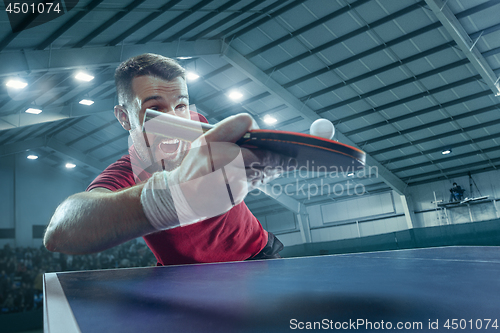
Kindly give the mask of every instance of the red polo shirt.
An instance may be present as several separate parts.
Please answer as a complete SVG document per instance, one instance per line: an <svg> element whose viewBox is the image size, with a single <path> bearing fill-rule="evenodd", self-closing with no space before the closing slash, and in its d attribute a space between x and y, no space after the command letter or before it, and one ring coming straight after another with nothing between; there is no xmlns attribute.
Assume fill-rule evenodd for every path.
<svg viewBox="0 0 500 333"><path fill-rule="evenodd" d="M170 265L214 262L237 261L244 260L252 257L259 253L267 243L268 235L256 218L250 211L243 201L226 213L194 224L158 232L144 236L145 241L157 259L159 265ZM135 185L130 155L125 155L104 170L88 187L87 191L97 188L104 188L114 191L130 187ZM193 112L192 118L198 120L198 115ZM201 114L200 121L207 122ZM134 151L130 152L134 157Z"/></svg>

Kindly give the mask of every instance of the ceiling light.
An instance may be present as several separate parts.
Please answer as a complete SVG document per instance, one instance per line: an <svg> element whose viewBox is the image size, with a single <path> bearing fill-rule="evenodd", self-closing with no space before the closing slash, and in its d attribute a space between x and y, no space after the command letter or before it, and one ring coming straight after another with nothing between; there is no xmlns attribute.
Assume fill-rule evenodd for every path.
<svg viewBox="0 0 500 333"><path fill-rule="evenodd" d="M27 158L31 160L35 160L38 159L38 156L36 155L28 155Z"/></svg>
<svg viewBox="0 0 500 333"><path fill-rule="evenodd" d="M269 115L265 115L263 119L265 123L269 124L273 124L277 122L277 119Z"/></svg>
<svg viewBox="0 0 500 333"><path fill-rule="evenodd" d="M16 79L14 80L15 79L7 81L6 86L12 88L18 89L22 89L26 87L27 85L27 83L21 80Z"/></svg>
<svg viewBox="0 0 500 333"><path fill-rule="evenodd" d="M24 112L32 114L39 114L43 111L40 109L33 108L29 108Z"/></svg>
<svg viewBox="0 0 500 333"><path fill-rule="evenodd" d="M354 176L354 174L355 173L351 172L346 175L348 176Z"/></svg>
<svg viewBox="0 0 500 333"><path fill-rule="evenodd" d="M187 78L187 80L192 81L197 80L199 77L200 76L193 72L188 72L186 76Z"/></svg>
<svg viewBox="0 0 500 333"><path fill-rule="evenodd" d="M243 97L243 93L242 95L239 91L233 91L229 93L228 97L233 100L238 100L242 98Z"/></svg>
<svg viewBox="0 0 500 333"><path fill-rule="evenodd" d="M442 153L444 155L450 154L452 151L451 149L445 149L447 150L443 150Z"/></svg>
<svg viewBox="0 0 500 333"><path fill-rule="evenodd" d="M188 60L193 58L189 56L188 56L181 56L176 58L179 60Z"/></svg>
<svg viewBox="0 0 500 333"><path fill-rule="evenodd" d="M78 103L89 106L95 103L94 102L94 101L86 99L83 99Z"/></svg>
<svg viewBox="0 0 500 333"><path fill-rule="evenodd" d="M76 79L82 81L88 82L94 79L94 76L88 74L83 72L78 72L75 76Z"/></svg>
<svg viewBox="0 0 500 333"><path fill-rule="evenodd" d="M75 168L76 166L75 164L71 163L66 163L65 167L69 169Z"/></svg>

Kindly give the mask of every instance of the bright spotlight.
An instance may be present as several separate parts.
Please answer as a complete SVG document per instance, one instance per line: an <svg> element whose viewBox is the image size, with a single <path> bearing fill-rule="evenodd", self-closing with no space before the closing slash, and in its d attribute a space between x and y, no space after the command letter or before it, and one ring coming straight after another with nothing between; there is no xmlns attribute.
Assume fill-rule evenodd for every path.
<svg viewBox="0 0 500 333"><path fill-rule="evenodd" d="M12 88L17 89L21 89L25 88L28 84L25 82L21 80L17 79L12 79L8 81L7 80L6 86Z"/></svg>
<svg viewBox="0 0 500 333"><path fill-rule="evenodd" d="M94 101L86 99L82 99L79 103L83 105L85 105L89 106L95 103L94 102Z"/></svg>
<svg viewBox="0 0 500 333"><path fill-rule="evenodd" d="M242 98L243 97L243 93L242 95L239 91L233 91L229 93L228 97L233 100L238 100Z"/></svg>
<svg viewBox="0 0 500 333"><path fill-rule="evenodd" d="M29 108L24 112L32 114L39 114L43 111L40 109L33 108Z"/></svg>
<svg viewBox="0 0 500 333"><path fill-rule="evenodd" d="M186 76L188 81L194 81L198 79L199 77L200 76L193 72L188 72Z"/></svg>
<svg viewBox="0 0 500 333"><path fill-rule="evenodd" d="M269 124L273 124L277 122L277 119L269 115L265 115L263 119L265 123Z"/></svg>
<svg viewBox="0 0 500 333"><path fill-rule="evenodd" d="M81 81L88 82L94 79L94 76L88 74L83 72L78 72L75 76L76 79Z"/></svg>

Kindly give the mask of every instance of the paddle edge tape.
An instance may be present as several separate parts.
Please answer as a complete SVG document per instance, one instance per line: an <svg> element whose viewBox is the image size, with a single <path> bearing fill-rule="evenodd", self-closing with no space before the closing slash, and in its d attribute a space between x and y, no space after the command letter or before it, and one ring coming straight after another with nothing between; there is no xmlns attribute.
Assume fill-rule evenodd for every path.
<svg viewBox="0 0 500 333"><path fill-rule="evenodd" d="M366 162L366 153L358 148L339 142L319 137L301 133L276 130L252 130L237 142L238 145L243 146L250 146L254 145L255 148L260 148L257 142L279 142L287 144L292 144L325 150L340 154L346 156L355 160L364 166ZM296 140L297 136L305 139L303 143Z"/></svg>
<svg viewBox="0 0 500 333"><path fill-rule="evenodd" d="M43 292L44 298L43 307L44 329L44 333L82 333L78 325L59 280L57 273L45 273L43 277Z"/></svg>

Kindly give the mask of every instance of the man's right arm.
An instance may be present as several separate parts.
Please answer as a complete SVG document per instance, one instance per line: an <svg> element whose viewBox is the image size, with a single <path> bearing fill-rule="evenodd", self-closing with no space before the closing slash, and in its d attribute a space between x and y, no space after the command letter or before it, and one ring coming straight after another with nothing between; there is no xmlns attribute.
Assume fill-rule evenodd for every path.
<svg viewBox="0 0 500 333"><path fill-rule="evenodd" d="M282 156L268 152L264 153L238 147L234 143L257 124L249 115L242 114L226 118L197 140L198 142L223 143L215 146L221 149L208 149L205 145L193 143L199 149L191 149L179 167L169 174L182 189L185 203L180 205L180 212L171 212L175 205L172 197L161 197L166 200L155 200L153 195L146 196L146 209L151 206L159 208L154 211L148 210L152 218L161 217L156 230L146 217L140 195L145 184L141 184L116 192L98 188L88 192L78 193L65 200L57 209L50 222L45 235L44 244L49 250L70 254L81 254L98 252L135 238L179 224L177 213L185 214L184 207L190 203L197 203L191 209L195 208L197 215L203 217L220 215L231 208L231 202L222 200L215 193L213 183L219 179L212 177L214 165L227 166L225 175L232 179L222 179L217 183L228 198L226 184L230 184L234 204L241 202L248 192L247 180L249 176L244 165L236 166L230 164L241 152L246 165L252 165L256 162L267 166L282 167L284 161ZM260 175L259 182L274 175ZM167 184L164 180L157 188L166 188ZM159 180L163 177L151 177L148 182ZM168 203L164 208L163 202Z"/></svg>
<svg viewBox="0 0 500 333"><path fill-rule="evenodd" d="M143 183L117 192L113 192L103 188L97 188L89 192L78 193L67 198L56 210L47 228L44 239L44 244L48 250L70 254L84 254L102 251L124 242L156 231L148 221L143 211L140 200Z"/></svg>

